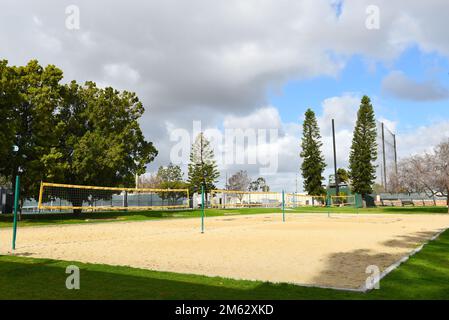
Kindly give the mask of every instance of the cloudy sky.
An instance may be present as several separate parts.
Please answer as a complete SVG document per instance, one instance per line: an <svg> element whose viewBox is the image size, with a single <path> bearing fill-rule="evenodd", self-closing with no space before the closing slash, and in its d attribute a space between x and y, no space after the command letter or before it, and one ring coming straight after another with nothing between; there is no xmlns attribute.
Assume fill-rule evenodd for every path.
<svg viewBox="0 0 449 320"><path fill-rule="evenodd" d="M331 165L331 118L336 120L339 166L346 167L356 111L363 94L371 96L378 119L397 135L399 157L427 150L449 135L449 38L446 31L449 2L445 0L366 0L237 0L96 1L2 0L0 15L0 57L15 65L21 65L32 59L38 59L41 64L54 64L63 69L66 82L75 79L81 82L92 80L103 86L112 86L137 92L146 107L146 112L141 124L148 139L154 142L159 151L159 157L148 167L149 172L169 162L171 151L176 142L170 139L174 131L184 129L193 134L194 121L201 121L202 129L223 133L228 128L278 129L278 138L263 146L278 153L278 168L275 174L265 176L273 189L294 191L299 164L299 143L303 114L308 107L315 110L319 118L327 162ZM223 186L224 176L240 169L247 169L253 177L260 175L260 164L234 164L220 164L222 176L219 186ZM250 153L255 151L249 145L243 152ZM75 18L79 9L79 29Z"/></svg>

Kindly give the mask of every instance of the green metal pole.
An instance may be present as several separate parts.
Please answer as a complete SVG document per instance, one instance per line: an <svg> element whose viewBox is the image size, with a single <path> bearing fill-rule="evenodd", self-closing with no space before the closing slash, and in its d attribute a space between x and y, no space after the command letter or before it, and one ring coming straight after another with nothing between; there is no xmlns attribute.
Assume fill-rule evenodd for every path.
<svg viewBox="0 0 449 320"><path fill-rule="evenodd" d="M204 193L204 185L202 185L201 188L201 199L202 203L201 206L202 210L201 217L201 233L204 233L204 218L205 214Z"/></svg>
<svg viewBox="0 0 449 320"><path fill-rule="evenodd" d="M15 191L14 206L13 234L12 245L12 249L15 250L16 248L17 225L17 214L19 202L20 182L20 178L18 174L16 177Z"/></svg>
<svg viewBox="0 0 449 320"><path fill-rule="evenodd" d="M283 189L282 194L282 204L283 218L283 222L285 222L285 193Z"/></svg>

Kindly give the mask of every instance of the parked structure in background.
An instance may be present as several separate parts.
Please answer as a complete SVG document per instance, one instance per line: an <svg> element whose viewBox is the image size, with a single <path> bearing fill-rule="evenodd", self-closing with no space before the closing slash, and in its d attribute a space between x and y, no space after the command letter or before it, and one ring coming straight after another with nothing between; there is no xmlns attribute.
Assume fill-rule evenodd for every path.
<svg viewBox="0 0 449 320"><path fill-rule="evenodd" d="M0 213L3 214L8 214L12 213L13 207L14 198L13 191L10 189L0 187Z"/></svg>

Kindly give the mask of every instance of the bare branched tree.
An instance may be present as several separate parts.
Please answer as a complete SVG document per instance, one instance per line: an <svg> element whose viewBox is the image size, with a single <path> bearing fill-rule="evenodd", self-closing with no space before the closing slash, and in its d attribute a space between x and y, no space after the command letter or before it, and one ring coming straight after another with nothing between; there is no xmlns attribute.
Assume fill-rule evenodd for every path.
<svg viewBox="0 0 449 320"><path fill-rule="evenodd" d="M149 188L156 189L161 188L161 185L163 181L160 176L159 176L156 174L152 174L148 176L140 176L139 179L138 184L139 188Z"/></svg>
<svg viewBox="0 0 449 320"><path fill-rule="evenodd" d="M402 160L399 164L399 171L397 179L400 187L409 192L420 192L425 193L430 197L446 197L449 206L449 138L447 141L443 142L434 148L433 152L420 155L416 155Z"/></svg>
<svg viewBox="0 0 449 320"><path fill-rule="evenodd" d="M228 180L228 186L229 190L238 191L248 191L249 186L250 184L250 180L246 171L240 171L232 175ZM243 194L237 194L237 196L241 202L243 198Z"/></svg>

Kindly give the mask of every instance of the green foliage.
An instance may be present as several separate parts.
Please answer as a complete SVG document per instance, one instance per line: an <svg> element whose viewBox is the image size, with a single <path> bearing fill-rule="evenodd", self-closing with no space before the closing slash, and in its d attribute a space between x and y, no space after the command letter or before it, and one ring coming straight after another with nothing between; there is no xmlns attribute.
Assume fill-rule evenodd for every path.
<svg viewBox="0 0 449 320"><path fill-rule="evenodd" d="M308 109L305 114L305 119L303 125L302 150L300 155L303 160L301 167L302 174L304 181L304 189L309 193L307 194L318 196L326 193L322 183L324 179L323 174L326 166L324 157L322 154L321 149L322 145L320 132L315 114L311 109Z"/></svg>
<svg viewBox="0 0 449 320"><path fill-rule="evenodd" d="M339 183L344 183L349 184L350 180L349 173L346 169L342 168L340 168L337 170L337 174Z"/></svg>
<svg viewBox="0 0 449 320"><path fill-rule="evenodd" d="M22 170L21 198L37 198L40 180L75 184L82 184L106 186L129 186L133 184L135 173L141 174L145 172L146 165L158 154L152 143L145 140L138 122L144 111L143 106L135 94L127 91L120 92L112 88L99 89L93 82L87 82L83 87L74 81L66 85L59 84L64 75L61 70L51 65L44 68L36 61L32 59L26 66L8 67L5 61L0 62L0 77L1 93L5 98L0 99L0 105L8 120L0 129L0 148L3 153L0 159L0 174L12 179ZM18 146L18 152L13 151L13 146Z"/></svg>
<svg viewBox="0 0 449 320"><path fill-rule="evenodd" d="M364 195L372 193L373 189L372 187L376 178L376 168L374 163L377 158L376 125L374 111L369 97L363 96L359 110L352 143L349 162L350 162L350 175L352 186L352 192Z"/></svg>
<svg viewBox="0 0 449 320"><path fill-rule="evenodd" d="M270 188L263 177L260 177L254 181L250 183L249 187L249 191L262 192L269 192L270 190Z"/></svg>
<svg viewBox="0 0 449 320"><path fill-rule="evenodd" d="M60 100L60 82L63 77L62 71L51 64L44 68L36 61L32 59L26 66L12 67L7 67L4 60L0 65L2 84L2 89L6 89L6 98L3 102L8 105L1 108L6 110L8 120L4 127L2 122L2 141L6 145L2 147L3 156L0 165L0 173L10 178L14 187L16 174L21 174L21 198L28 198L37 196L39 188L39 182L45 178L45 169L41 160L48 153L55 144L57 138L54 129L56 124L54 115ZM16 146L16 151L12 148Z"/></svg>
<svg viewBox="0 0 449 320"><path fill-rule="evenodd" d="M137 120L143 115L144 110L143 106L135 94L126 91L120 92L110 87L103 89L97 88L94 82L87 82L85 86L80 86L74 81L63 87L63 100L56 118L58 122L55 130L59 139L56 147L43 159L47 169L50 179L72 184L78 184L108 186L133 186L135 174L143 174L147 163L151 162L158 153L151 142L146 142Z"/></svg>
<svg viewBox="0 0 449 320"><path fill-rule="evenodd" d="M206 194L215 188L215 183L217 182L220 175L214 157L214 153L209 141L205 138L203 133L200 133L197 137L191 148L190 161L188 168L188 181L190 185L190 190L191 194L201 192L201 186L204 185L205 191Z"/></svg>
<svg viewBox="0 0 449 320"><path fill-rule="evenodd" d="M158 171L156 176L159 182L158 188L163 189L188 189L189 186L187 182L183 181L183 174L180 166L176 165L176 166L171 163L166 167L162 167L164 166L159 167ZM177 200L186 197L186 193L182 192L171 192L169 193L160 193L159 196L163 199L168 199Z"/></svg>
<svg viewBox="0 0 449 320"><path fill-rule="evenodd" d="M17 89L16 91L16 75L14 70L7 65L7 61L0 61L0 113L1 117L0 132L0 170L4 173L5 177L11 175L13 172L5 172L10 163L10 159L9 158L14 145L15 130L13 121L14 117L15 106L20 97Z"/></svg>
<svg viewBox="0 0 449 320"><path fill-rule="evenodd" d="M183 180L183 174L181 169L180 166L176 165L176 166L171 163L166 167L160 166L157 173L157 177L159 178L162 183L171 183L182 182Z"/></svg>

